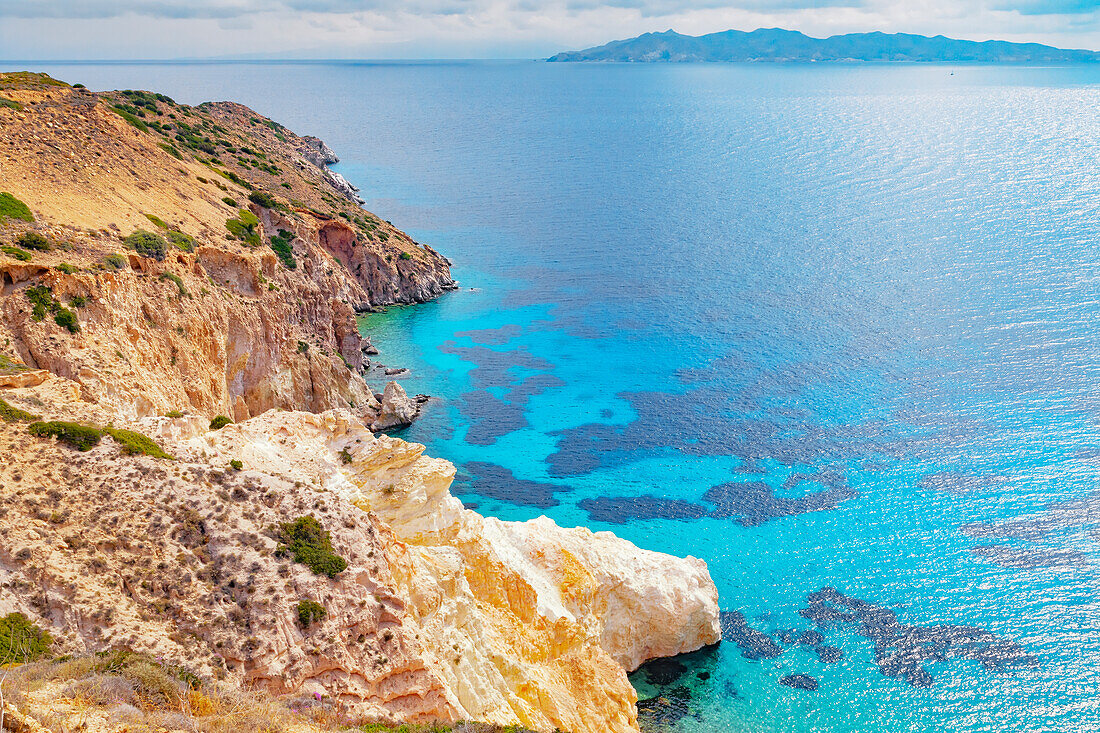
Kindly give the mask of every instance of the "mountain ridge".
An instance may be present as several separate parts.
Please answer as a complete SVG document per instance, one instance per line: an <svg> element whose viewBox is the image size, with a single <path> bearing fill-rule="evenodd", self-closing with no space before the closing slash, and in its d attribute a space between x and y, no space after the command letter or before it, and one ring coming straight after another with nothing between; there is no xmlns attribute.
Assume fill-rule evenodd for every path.
<svg viewBox="0 0 1100 733"><path fill-rule="evenodd" d="M905 33L890 34L879 31L836 35L825 38L815 38L796 31L778 28L759 28L749 33L732 29L699 36L684 35L670 29L663 32L652 32L577 51L557 53L546 60L553 62L831 62L857 61L887 63L907 62L916 63L954 62L960 63L1091 63L1100 61L1100 52L1081 49L1061 49L1037 43L1018 43L994 40L981 42Z"/></svg>

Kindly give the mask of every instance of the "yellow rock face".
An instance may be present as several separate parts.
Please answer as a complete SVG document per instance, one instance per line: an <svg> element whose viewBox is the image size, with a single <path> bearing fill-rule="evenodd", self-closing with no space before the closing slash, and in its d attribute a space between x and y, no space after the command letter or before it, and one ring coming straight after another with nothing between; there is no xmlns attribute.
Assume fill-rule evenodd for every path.
<svg viewBox="0 0 1100 733"><path fill-rule="evenodd" d="M606 532L561 528L545 516L525 523L499 521L465 509L448 491L456 469L448 462L423 456L423 446L384 436L374 437L350 412L335 409L321 414L271 412L218 431L176 437L178 449L211 457L240 456L247 465L334 492L377 517L393 531L397 541L387 554L397 594L405 601L405 625L419 630L419 656L446 692L438 716L586 733L637 730L636 696L625 675L647 659L690 651L719 640L717 593L704 562L649 552Z"/></svg>

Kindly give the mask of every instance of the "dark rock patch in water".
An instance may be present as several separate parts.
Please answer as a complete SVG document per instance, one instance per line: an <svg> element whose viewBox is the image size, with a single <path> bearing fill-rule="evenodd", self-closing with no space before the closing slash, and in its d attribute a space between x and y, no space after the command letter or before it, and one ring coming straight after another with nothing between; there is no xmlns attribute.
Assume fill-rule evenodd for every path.
<svg viewBox="0 0 1100 733"><path fill-rule="evenodd" d="M858 624L857 633L871 640L875 646L875 661L884 675L904 680L915 687L929 687L933 682L933 677L923 665L927 662L941 661L954 657L977 661L988 671L1001 672L1038 666L1038 660L1012 641L998 637L986 630L976 627L957 625L916 626L901 623L892 610L841 593L828 586L807 596L808 607L798 613L826 630L841 624Z"/></svg>
<svg viewBox="0 0 1100 733"><path fill-rule="evenodd" d="M797 689L809 691L814 691L818 690L819 686L818 680L809 675L803 674L793 674L785 676L779 680L780 684Z"/></svg>
<svg viewBox="0 0 1100 733"><path fill-rule="evenodd" d="M769 636L748 626L743 614L736 611L724 611L719 614L723 640L735 643L741 650L743 656L751 660L771 659L780 656L784 650Z"/></svg>
<svg viewBox="0 0 1100 733"><path fill-rule="evenodd" d="M747 527L758 526L772 519L817 511L835 509L841 501L855 497L857 493L844 482L839 486L793 498L777 496L768 484L761 482L730 482L709 488L702 498L718 507L710 515L720 518L736 518L738 523Z"/></svg>
<svg viewBox="0 0 1100 733"><path fill-rule="evenodd" d="M835 663L844 658L844 654L842 650L836 647L827 645L821 645L814 648L821 662L826 664Z"/></svg>
<svg viewBox="0 0 1100 733"><path fill-rule="evenodd" d="M658 696L638 701L637 705L639 722L644 730L652 730L675 725L690 714L691 694L687 687L680 686L663 692Z"/></svg>
<svg viewBox="0 0 1100 733"><path fill-rule="evenodd" d="M486 462L471 462L464 465L465 470L471 474L471 480L466 487L456 487L457 492L462 493L465 489L476 494L515 504L547 508L560 504L555 494L571 491L571 487L519 478L514 475L511 470L499 465Z"/></svg>
<svg viewBox="0 0 1100 733"><path fill-rule="evenodd" d="M578 503L579 507L587 512L592 520L601 522L621 524L635 520L662 519L685 520L697 519L707 515L707 508L686 501L650 496L640 497L603 497L585 499Z"/></svg>
<svg viewBox="0 0 1100 733"><path fill-rule="evenodd" d="M675 658L659 658L647 662L643 667L646 680L651 684L659 686L668 686L675 682L688 671L688 667Z"/></svg>
<svg viewBox="0 0 1100 733"><path fill-rule="evenodd" d="M461 394L456 404L470 423L464 441L473 445L487 446L492 444L499 438L511 432L528 426L524 405L515 405L500 399L486 391L476 391Z"/></svg>

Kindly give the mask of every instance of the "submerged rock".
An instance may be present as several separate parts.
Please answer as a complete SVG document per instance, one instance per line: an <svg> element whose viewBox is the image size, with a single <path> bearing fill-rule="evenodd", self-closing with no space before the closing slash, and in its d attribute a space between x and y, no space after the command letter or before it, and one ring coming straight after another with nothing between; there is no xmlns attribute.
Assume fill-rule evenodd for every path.
<svg viewBox="0 0 1100 733"><path fill-rule="evenodd" d="M816 691L819 687L818 680L811 676L804 674L795 674L785 676L779 680L780 684L797 689L809 691Z"/></svg>

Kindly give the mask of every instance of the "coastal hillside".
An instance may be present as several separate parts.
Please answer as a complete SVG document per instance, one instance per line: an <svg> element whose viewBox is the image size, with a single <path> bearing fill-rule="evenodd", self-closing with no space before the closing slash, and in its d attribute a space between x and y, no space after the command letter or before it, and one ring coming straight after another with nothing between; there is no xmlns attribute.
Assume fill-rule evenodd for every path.
<svg viewBox="0 0 1100 733"><path fill-rule="evenodd" d="M326 147L232 102L186 107L152 91L92 92L36 74L0 74L0 477L0 663L16 666L0 682L0 716L20 730L68 730L321 731L346 726L442 725L476 720L470 731L506 726L585 733L638 732L637 696L626 675L648 660L692 651L721 640L717 592L705 563L643 550L609 533L559 527L546 517L520 523L480 516L449 493L456 466L388 433L411 422L417 407L395 382L376 394L363 378L371 345L356 329L356 311L430 299L453 287L445 258L359 207L355 189L325 167L336 156Z"/></svg>
<svg viewBox="0 0 1100 733"><path fill-rule="evenodd" d="M796 31L773 28L748 32L731 30L698 36L681 35L672 30L644 35L578 51L560 53L548 58L551 62L604 61L627 62L744 62L753 61L798 62L857 61L878 62L1022 63L1061 64L1100 62L1100 53L1088 50L1065 50L1035 43L1015 43L1000 41L979 42L901 33L889 34L878 32L843 34L819 40Z"/></svg>
<svg viewBox="0 0 1100 733"><path fill-rule="evenodd" d="M357 333L356 312L382 305L425 301L454 286L446 259L360 207L350 186L324 166L336 158L320 140L300 136L240 105L220 102L192 108L155 93L131 91L96 93L35 74L0 74L0 191L7 193L0 207L0 342L7 357L76 380L89 398L135 417L178 410L243 419L271 408L322 410L341 406L371 417L379 407L360 376L370 344ZM26 297L28 286L43 294L41 305Z"/></svg>

